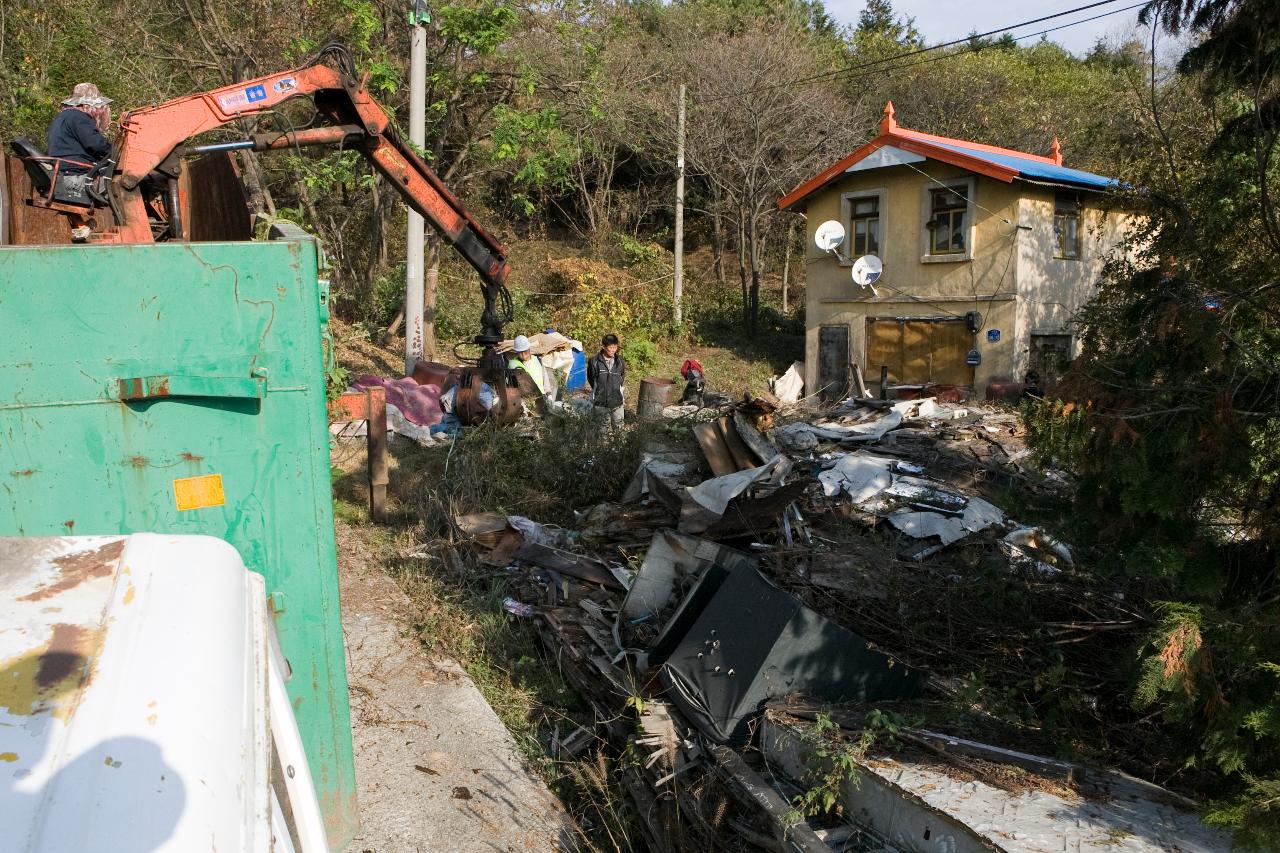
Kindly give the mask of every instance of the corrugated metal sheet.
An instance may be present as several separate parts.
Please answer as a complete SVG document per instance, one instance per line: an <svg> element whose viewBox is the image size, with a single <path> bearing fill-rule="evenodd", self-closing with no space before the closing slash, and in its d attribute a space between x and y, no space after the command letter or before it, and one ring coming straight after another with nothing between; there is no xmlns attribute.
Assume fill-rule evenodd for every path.
<svg viewBox="0 0 1280 853"><path fill-rule="evenodd" d="M1117 186L1119 182L1114 179L1079 170L1056 165L1032 159L986 151L959 145L932 141L930 144L1002 166L1018 170L1021 177L1058 183L1064 183L1097 189L1105 189Z"/></svg>

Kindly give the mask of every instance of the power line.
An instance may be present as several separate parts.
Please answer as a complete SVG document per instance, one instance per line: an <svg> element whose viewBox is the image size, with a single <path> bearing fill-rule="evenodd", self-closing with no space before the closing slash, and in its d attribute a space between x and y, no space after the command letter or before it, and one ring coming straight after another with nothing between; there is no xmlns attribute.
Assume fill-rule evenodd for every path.
<svg viewBox="0 0 1280 853"><path fill-rule="evenodd" d="M776 83L709 98L701 102L705 104L779 88L790 87L837 77L858 71L870 69L881 73L960 55L966 52L975 52L987 46L981 45L974 46L975 41L994 35L1007 33L1012 30L1120 1L1118 0L1102 0L1097 2L985 32L876 60L869 61L845 68L780 83ZM1014 37L1015 41L1032 38L1148 5L1148 0L1036 32ZM903 59L955 46L968 43L968 50L951 53L918 62L897 64Z"/></svg>
<svg viewBox="0 0 1280 853"><path fill-rule="evenodd" d="M1149 0L1144 0L1134 4L1077 21L1071 22L1020 36L1013 37L1014 42L1045 35L1049 33L1148 5ZM941 55L928 57L911 62L906 62L875 69L876 73L883 73L949 59L969 53L976 53L987 48L980 46Z"/></svg>

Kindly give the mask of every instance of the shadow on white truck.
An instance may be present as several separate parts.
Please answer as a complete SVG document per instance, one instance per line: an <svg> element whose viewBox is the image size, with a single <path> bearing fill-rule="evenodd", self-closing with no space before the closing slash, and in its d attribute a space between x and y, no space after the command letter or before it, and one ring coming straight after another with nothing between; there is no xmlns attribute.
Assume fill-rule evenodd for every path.
<svg viewBox="0 0 1280 853"><path fill-rule="evenodd" d="M0 850L15 853L194 851L198 850L309 853L328 850L318 801L285 685L289 671L273 635L262 577L246 570L237 550L213 536L138 535L0 539Z"/></svg>

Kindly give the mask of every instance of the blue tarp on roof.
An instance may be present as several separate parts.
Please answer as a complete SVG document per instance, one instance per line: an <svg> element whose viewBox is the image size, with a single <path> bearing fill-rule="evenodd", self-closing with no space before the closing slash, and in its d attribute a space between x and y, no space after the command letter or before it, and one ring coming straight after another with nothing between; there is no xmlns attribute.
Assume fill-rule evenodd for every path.
<svg viewBox="0 0 1280 853"><path fill-rule="evenodd" d="M1080 170L1072 169L1031 159L996 153L930 140L930 144L993 163L1007 168L1016 169L1023 178L1076 185L1084 187L1103 189L1119 186L1119 182L1115 179L1109 178Z"/></svg>

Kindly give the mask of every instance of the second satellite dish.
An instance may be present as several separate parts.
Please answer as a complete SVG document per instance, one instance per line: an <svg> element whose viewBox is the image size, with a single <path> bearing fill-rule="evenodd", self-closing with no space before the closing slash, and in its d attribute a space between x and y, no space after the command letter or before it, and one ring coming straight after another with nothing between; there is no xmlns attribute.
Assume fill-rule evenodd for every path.
<svg viewBox="0 0 1280 853"><path fill-rule="evenodd" d="M815 241L817 248L824 252L831 252L838 248L844 241L846 233L841 223L835 220L829 220L819 225L815 233Z"/></svg>
<svg viewBox="0 0 1280 853"><path fill-rule="evenodd" d="M852 280L860 286L867 287L873 285L880 277L883 271L883 262L874 255L865 255L855 261L852 268Z"/></svg>

